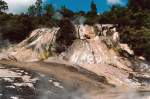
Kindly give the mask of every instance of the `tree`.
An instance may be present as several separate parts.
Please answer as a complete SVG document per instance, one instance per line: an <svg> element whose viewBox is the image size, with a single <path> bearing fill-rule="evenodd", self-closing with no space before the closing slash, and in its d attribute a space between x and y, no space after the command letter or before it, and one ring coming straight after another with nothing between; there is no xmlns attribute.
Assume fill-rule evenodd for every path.
<svg viewBox="0 0 150 99"><path fill-rule="evenodd" d="M87 24L92 25L98 22L100 17L101 16L97 15L97 8L95 2L92 0L91 4L90 8L91 6L91 9L86 15L87 20L84 22Z"/></svg>
<svg viewBox="0 0 150 99"><path fill-rule="evenodd" d="M150 4L150 0L129 0L128 6L130 6L128 7L134 10L138 10L141 9L145 10L146 9L150 9L150 5L149 7Z"/></svg>
<svg viewBox="0 0 150 99"><path fill-rule="evenodd" d="M65 17L66 17L70 18L74 16L74 12L70 10L64 6L62 6L60 10L60 13Z"/></svg>
<svg viewBox="0 0 150 99"><path fill-rule="evenodd" d="M36 7L33 5L31 5L28 9L28 15L33 16L37 15L36 14Z"/></svg>
<svg viewBox="0 0 150 99"><path fill-rule="evenodd" d="M1 0L0 1L0 12L4 11L8 9L8 6L6 2Z"/></svg>
<svg viewBox="0 0 150 99"><path fill-rule="evenodd" d="M31 5L28 9L28 14L32 16L41 16L42 12L42 0L36 0L35 5Z"/></svg>
<svg viewBox="0 0 150 99"><path fill-rule="evenodd" d="M56 49L58 53L60 53L66 50L66 48L70 46L70 44L71 46L73 42L76 38L75 32L75 28L73 24L69 18L64 18L60 21L59 25L60 29L57 34L56 37L56 46L57 44Z"/></svg>
<svg viewBox="0 0 150 99"><path fill-rule="evenodd" d="M44 7L45 13L45 15L49 17L50 17L54 14L55 10L52 4L48 4Z"/></svg>
<svg viewBox="0 0 150 99"><path fill-rule="evenodd" d="M90 14L93 15L97 15L97 8L95 3L94 2L93 0L91 3L91 9Z"/></svg>
<svg viewBox="0 0 150 99"><path fill-rule="evenodd" d="M41 16L42 12L42 0L36 0L35 6L36 8L36 14L37 16Z"/></svg>

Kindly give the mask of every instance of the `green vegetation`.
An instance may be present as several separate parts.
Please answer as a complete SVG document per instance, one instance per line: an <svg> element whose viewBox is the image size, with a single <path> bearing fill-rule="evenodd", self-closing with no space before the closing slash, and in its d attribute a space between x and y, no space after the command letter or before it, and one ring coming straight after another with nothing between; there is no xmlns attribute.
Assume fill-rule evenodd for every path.
<svg viewBox="0 0 150 99"><path fill-rule="evenodd" d="M35 8L36 14L37 16L41 16L42 12L42 0L36 0L35 6L36 10Z"/></svg>
<svg viewBox="0 0 150 99"><path fill-rule="evenodd" d="M73 32L73 28L68 31L68 27L67 24L70 24L69 20L79 24L83 23L93 25L91 24L98 23L102 23L100 24L107 23L118 24L118 31L120 32L121 36L121 42L126 43L128 43L133 50L134 50L136 55L143 56L150 60L150 5L150 0L129 0L128 6L124 7L123 7L119 5L114 5L110 11L102 13L103 14L98 15L97 13L97 9L96 5L92 0L91 5L91 10L87 13L83 11L75 12L72 11L64 6L61 9L57 10L54 8L52 4L45 3L43 4L41 0L37 0L37 2L33 5L28 8L28 12L24 14L18 15L8 14L4 13L8 8L7 3L1 0L0 1L0 31L2 38L7 39L14 42L19 42L27 37L32 30L41 27L45 27L60 26L64 28L60 31L64 31L64 35L62 34L59 35L59 38L63 40L65 38L69 35L72 35L67 33ZM58 44L60 44L62 40L58 40ZM66 45L70 45L68 44L64 41L63 43L66 43Z"/></svg>
<svg viewBox="0 0 150 99"><path fill-rule="evenodd" d="M150 60L150 5L150 0L129 0L129 3L127 7L121 7L118 5L112 7L111 11L104 13L101 17L100 22L111 23L120 25L119 26L119 30L121 34L121 42L126 43L128 43L133 50L134 50L136 55L143 56Z"/></svg>
<svg viewBox="0 0 150 99"><path fill-rule="evenodd" d="M51 18L54 14L55 10L52 4L47 4L44 8L45 14L44 12L45 16L46 16Z"/></svg>
<svg viewBox="0 0 150 99"><path fill-rule="evenodd" d="M35 16L36 14L36 9L35 5L31 5L28 9L28 15L31 16Z"/></svg>
<svg viewBox="0 0 150 99"><path fill-rule="evenodd" d="M4 1L0 0L0 14L3 10L4 11L8 9L7 3Z"/></svg>

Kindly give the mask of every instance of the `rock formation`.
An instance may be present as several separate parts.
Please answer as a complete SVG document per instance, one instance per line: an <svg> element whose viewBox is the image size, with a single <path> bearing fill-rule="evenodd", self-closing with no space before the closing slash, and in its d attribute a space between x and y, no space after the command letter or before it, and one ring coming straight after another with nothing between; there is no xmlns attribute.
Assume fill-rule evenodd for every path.
<svg viewBox="0 0 150 99"><path fill-rule="evenodd" d="M13 48L9 49L5 52L5 56L4 58L2 53L1 55L1 59L6 59L18 61L29 62L45 60L50 61L60 62L64 61L69 64L74 64L75 67L78 66L82 67L97 74L97 75L104 76L108 81L108 82L117 86L130 86L139 85L143 84L143 82L139 82L137 76L135 76L141 73L134 71L139 69L140 68L147 68L147 69L144 70L150 70L149 67L150 68L148 64L147 63L148 68L143 65L140 64L147 64L143 61L136 61L134 54L134 52L126 45L128 44L121 44L119 41L119 34L116 30L115 26L111 24L96 24L92 26L88 25L74 25L74 29L73 33L71 33L63 40L64 38L60 32L69 31L69 25L67 29L61 29L64 27L52 28L51 29L45 28L38 29L34 31L33 31L27 39L23 41ZM71 41L68 44L66 39L70 37L76 37ZM58 52L58 47L63 48L65 49ZM58 38L62 39L61 44Z"/></svg>

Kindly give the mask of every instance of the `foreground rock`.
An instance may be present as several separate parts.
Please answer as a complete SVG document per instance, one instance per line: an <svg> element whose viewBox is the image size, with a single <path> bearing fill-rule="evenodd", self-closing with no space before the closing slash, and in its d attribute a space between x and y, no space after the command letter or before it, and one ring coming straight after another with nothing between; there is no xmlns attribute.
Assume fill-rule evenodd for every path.
<svg viewBox="0 0 150 99"><path fill-rule="evenodd" d="M9 85L6 81L2 83L4 84L8 84L9 89L5 90L5 86L1 84L3 86L2 91L2 95L3 99L11 99L7 97L17 97L25 99L72 99L81 98L87 95L93 94L96 92L101 92L105 91L103 89L111 88L112 87L103 76L98 76L95 74L86 70L82 69L82 68L79 70L71 66L63 64L53 63L19 63L7 61L0 61L1 66L3 67L0 71L4 71L5 74L3 75L0 74L1 78L9 82ZM91 99L93 98L88 98Z"/></svg>
<svg viewBox="0 0 150 99"><path fill-rule="evenodd" d="M133 98L140 99L148 99L150 94L150 92L149 88L131 88L119 87L121 88L109 87L112 85L110 85L105 81L104 77L99 77L92 73L88 72L88 74L87 75L87 70L82 69L80 69L80 72L75 70L76 69L63 64L53 63L27 63L29 64L24 63L20 63L5 61L0 61L1 64L0 71L3 71L3 74L0 73L0 84L1 82L0 91L0 98L5 99L57 99L104 99L102 98L111 99L135 99ZM65 69L65 75L63 72ZM104 85L104 81L105 83L107 85ZM59 76L61 75L64 77ZM74 73L69 73L72 72ZM88 81L87 78L89 79ZM92 80L91 82L90 79ZM89 80L90 84L89 84Z"/></svg>
<svg viewBox="0 0 150 99"><path fill-rule="evenodd" d="M44 68L42 69L44 70L40 70L39 65L36 65L36 68L38 69L29 69L34 71L28 71L29 68L22 66L26 64L20 64L18 65L14 63L9 63L5 62L5 64L1 65L0 70L0 98L3 99L48 99L74 99L78 97L82 97L82 95L87 94L89 94L90 93L86 91L85 88L83 90L83 86L86 86L88 90L90 88L92 92L96 87L100 88L103 86L99 86L98 81L99 83L102 82L97 80L99 79L105 81L105 79L100 77L98 78L96 77L91 78L90 76L89 78L93 79L92 81L88 80L85 74L85 77L83 77L84 74L75 73L77 74L70 74L70 77L66 78L64 78L58 77L57 73L49 69L54 69L53 66L52 66L48 68L46 64L45 66L43 63ZM62 75L63 72L62 67L58 66L57 68L60 68L59 74ZM36 64L31 63L33 64L28 64L28 66L33 65L35 65ZM72 71L77 72L70 68L70 72ZM23 69L21 69L17 67L21 67ZM65 72L67 74L69 70ZM92 74L88 74L89 76L91 75L92 77ZM38 74L36 71L39 71ZM75 80L74 82L71 81ZM50 64L48 65L53 65L51 64ZM78 76L75 75L79 74L78 75ZM75 79L73 78L76 78L76 81ZM90 84L87 83L91 82L90 83ZM80 75L80 80L79 78ZM85 85L82 84L84 83ZM45 67L45 71L44 69ZM72 75L72 79L71 77ZM80 85L80 89L79 87Z"/></svg>

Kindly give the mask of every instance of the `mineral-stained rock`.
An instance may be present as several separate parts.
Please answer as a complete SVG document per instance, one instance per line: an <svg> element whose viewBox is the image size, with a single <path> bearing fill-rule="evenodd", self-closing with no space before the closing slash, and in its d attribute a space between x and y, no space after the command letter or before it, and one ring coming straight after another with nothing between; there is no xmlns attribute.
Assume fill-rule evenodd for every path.
<svg viewBox="0 0 150 99"><path fill-rule="evenodd" d="M59 30L64 30L59 28L60 27L56 28L55 27L50 29L46 28L41 28L36 30L31 33L29 37L17 45L17 46L6 51L5 57L3 57L4 53L2 54L1 55L1 59L8 59L14 61L30 62L37 61L46 60L52 62L54 61L67 63L72 64L75 64L70 66L79 66L95 73L98 75L102 75L106 77L109 82L117 86L120 86L139 85L139 84L138 80L134 81L130 75L134 76L138 73L135 70L141 69L139 70L148 70L150 67L148 64L144 65L142 65L146 63L145 62L137 60L133 57L128 58L128 54L134 56L134 52L129 48L127 44L121 44L119 41L119 34L116 30L115 26L111 24L97 24L93 26L85 25L74 25L75 29L74 31L76 38L70 45L65 48L62 53L57 53L56 50L59 44L57 46L56 38L58 42L57 34ZM120 52L123 53L126 51L126 57L120 54Z"/></svg>
<svg viewBox="0 0 150 99"><path fill-rule="evenodd" d="M42 60L46 58L50 55L51 55L51 51L53 47L54 42L56 38L55 37L56 34L59 29L60 28L54 28L50 29L46 28L41 28L43 29L38 29L32 32L29 37L20 43L15 47L14 48L7 51L8 56L13 56L19 61L30 62ZM7 58L6 56L5 60Z"/></svg>

